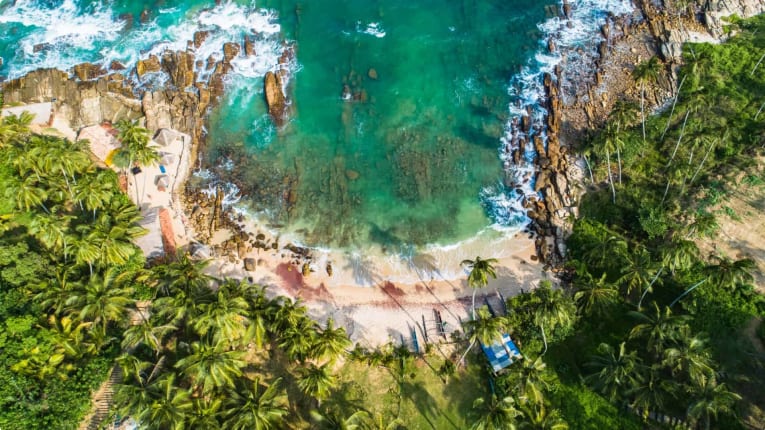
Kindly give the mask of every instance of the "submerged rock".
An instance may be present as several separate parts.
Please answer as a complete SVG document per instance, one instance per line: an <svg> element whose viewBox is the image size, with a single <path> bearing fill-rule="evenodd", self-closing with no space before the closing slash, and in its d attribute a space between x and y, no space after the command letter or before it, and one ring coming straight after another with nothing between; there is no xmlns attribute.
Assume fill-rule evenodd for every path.
<svg viewBox="0 0 765 430"><path fill-rule="evenodd" d="M368 72L368 77L373 80L377 80L378 78L378 74L375 68L370 68Z"/></svg>

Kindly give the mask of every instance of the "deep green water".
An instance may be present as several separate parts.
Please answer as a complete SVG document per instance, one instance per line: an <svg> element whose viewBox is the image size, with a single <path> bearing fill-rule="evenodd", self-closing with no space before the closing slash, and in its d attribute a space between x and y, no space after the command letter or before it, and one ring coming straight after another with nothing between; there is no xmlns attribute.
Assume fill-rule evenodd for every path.
<svg viewBox="0 0 765 430"><path fill-rule="evenodd" d="M0 0L0 55L5 59L0 74L14 76L38 67L67 68L82 61L134 63L137 58L166 49L184 49L196 29L216 30L197 55L201 58L219 50L224 40L241 40L245 33L258 32L257 58L251 63L241 63L230 79L226 100L211 116L207 160L221 180L237 182L252 210L267 215L272 223L299 235L307 245L347 246L449 243L468 237L491 224L490 209L481 205L481 190L501 183L503 176L497 148L509 115L511 80L540 48L539 24L545 20L545 3L531 0L395 0L233 1L215 7L213 1L138 1L16 0ZM277 131L268 118L262 90L262 75L277 62L282 38L294 44L297 53L288 90L293 101L290 124ZM361 100L342 100L344 84ZM273 12L268 17L255 11L263 7ZM139 20L142 10L148 10L146 22ZM119 18L129 13L132 23ZM378 79L368 77L373 68Z"/></svg>
<svg viewBox="0 0 765 430"><path fill-rule="evenodd" d="M266 116L262 96L251 97L261 81L241 82L242 90L232 92L226 104L214 114L211 132L211 160L222 154L231 156L238 167L232 173L245 187L244 192L255 200L257 209L267 208L273 220L300 234L309 244L340 245L450 242L468 237L492 223L478 197L482 189L497 184L503 176L497 154L499 140L508 117L510 79L538 48L539 33L535 25L545 19L543 2L524 0L448 1L359 1L327 0L310 2L266 1L265 6L278 10L285 37L295 42L300 68L291 81L290 90L294 101L292 122L276 132ZM363 100L342 101L344 84ZM379 37L362 32L375 22L386 35ZM377 80L369 78L370 68L376 72Z"/></svg>

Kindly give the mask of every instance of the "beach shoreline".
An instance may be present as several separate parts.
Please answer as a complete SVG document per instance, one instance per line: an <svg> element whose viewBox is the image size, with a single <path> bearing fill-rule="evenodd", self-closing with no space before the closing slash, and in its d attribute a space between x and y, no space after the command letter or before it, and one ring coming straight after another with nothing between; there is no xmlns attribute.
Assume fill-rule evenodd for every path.
<svg viewBox="0 0 765 430"><path fill-rule="evenodd" d="M180 164L171 170L172 184L161 205L169 210L176 248L186 249L200 259L209 259L209 274L239 279L265 286L270 296L280 295L301 301L320 324L330 318L347 329L352 339L372 347L391 342L411 344L414 333L423 338L433 337L435 310L440 312L451 331L461 330L461 322L469 317L473 290L466 283L468 271L459 264L465 259L497 257L497 278L477 292L477 305L490 304L501 306L502 299L535 288L541 280L550 279L565 260L564 240L570 229L570 215L576 215L577 195L570 196L573 204L548 215L548 224L536 227L536 235L525 230L505 234L489 232L454 246L427 249L404 257L378 252L365 254L342 251L304 248L269 230L266 225L223 206L221 189L212 189L208 196L186 185L200 167L197 157L204 142L204 123L210 103L223 91L215 85L224 75L211 76L207 86L197 86L197 97L182 92L146 91L137 99L121 78L114 74L99 78L99 85L83 85L68 73L46 70L26 82L23 78L5 83L6 101L17 103L53 102L54 115L41 121L36 131L45 132L54 127L66 129L66 136L89 125L100 125L119 114L131 118L143 118L152 133L170 127L186 134L178 154ZM560 152L554 155L562 160L569 191L583 188L584 169L574 153L574 146L588 130L594 130L604 121L618 94L636 95L636 86L628 76L636 64L658 54L675 54L667 63L676 68L678 39L720 40L721 35L701 37L696 25L678 37L665 27L661 32L654 28L662 15L639 4L631 16L644 16L627 24L621 17L611 17L603 31L607 42L590 77L567 78L565 65L554 85L545 84L551 112L560 134ZM66 95L92 93L96 87L100 109L84 110L85 96L66 97ZM652 95L655 107L673 91L671 78L665 87ZM555 265L546 260L550 252L561 254ZM568 98L564 91L574 85L575 95ZM170 53L180 58L190 53ZM550 102L559 96L561 104Z"/></svg>

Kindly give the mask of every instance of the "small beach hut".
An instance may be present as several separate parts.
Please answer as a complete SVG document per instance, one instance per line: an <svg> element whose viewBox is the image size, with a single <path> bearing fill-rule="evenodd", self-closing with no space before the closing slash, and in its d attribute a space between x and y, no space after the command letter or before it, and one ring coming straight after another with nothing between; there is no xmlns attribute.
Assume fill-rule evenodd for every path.
<svg viewBox="0 0 765 430"><path fill-rule="evenodd" d="M175 142L179 138L179 133L167 128L163 128L158 131L153 140L160 146L165 147Z"/></svg>
<svg viewBox="0 0 765 430"><path fill-rule="evenodd" d="M155 180L156 184L157 187L161 190L166 189L168 188L170 184L170 180L168 175L157 175Z"/></svg>
<svg viewBox="0 0 765 430"><path fill-rule="evenodd" d="M490 363L494 372L496 373L509 366L514 362L523 358L518 348L513 342L508 334L502 334L502 342L496 341L488 346L481 343L481 347Z"/></svg>

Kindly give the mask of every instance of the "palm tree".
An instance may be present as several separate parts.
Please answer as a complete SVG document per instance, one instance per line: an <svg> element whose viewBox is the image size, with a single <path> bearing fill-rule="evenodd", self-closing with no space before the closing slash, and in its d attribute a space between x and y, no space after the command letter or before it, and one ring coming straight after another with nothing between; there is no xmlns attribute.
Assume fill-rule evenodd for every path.
<svg viewBox="0 0 765 430"><path fill-rule="evenodd" d="M400 418L386 417L383 413L376 412L372 414L367 413L362 428L365 430L398 430L404 427L404 422Z"/></svg>
<svg viewBox="0 0 765 430"><path fill-rule="evenodd" d="M326 327L318 332L314 339L314 344L309 354L312 358L328 360L332 364L340 355L344 354L346 350L352 344L346 333L345 329L342 327L335 329L333 320L329 317Z"/></svg>
<svg viewBox="0 0 765 430"><path fill-rule="evenodd" d="M19 137L29 133L29 127L34 119L35 115L27 111L23 111L20 115L10 115L3 117L0 121L0 148L1 148L11 143Z"/></svg>
<svg viewBox="0 0 765 430"><path fill-rule="evenodd" d="M737 401L741 400L741 396L731 391L729 391L724 383L718 383L715 377L701 380L699 384L692 387L690 394L694 398L688 408L688 415L697 422L703 421L705 429L709 430L712 419L717 419L718 414L723 413L733 413L732 407Z"/></svg>
<svg viewBox="0 0 765 430"><path fill-rule="evenodd" d="M132 167L133 162L145 166L153 164L159 161L159 155L155 149L149 146L150 140L148 130L139 126L138 120L124 120L118 121L115 127L119 132L118 137L122 145L118 152L115 154L114 161L118 167L127 168Z"/></svg>
<svg viewBox="0 0 765 430"><path fill-rule="evenodd" d="M306 360L314 347L317 334L316 329L316 323L305 316L296 322L295 325L290 326L281 331L278 336L280 340L279 347L281 347L290 359L302 362Z"/></svg>
<svg viewBox="0 0 765 430"><path fill-rule="evenodd" d="M40 307L46 312L53 311L55 315L61 315L66 309L66 303L74 291L78 290L81 286L78 281L71 281L69 277L73 269L67 265L63 267L56 267L52 278L42 280L39 285L35 288L38 292L35 296L35 300Z"/></svg>
<svg viewBox="0 0 765 430"><path fill-rule="evenodd" d="M605 153L607 165L607 177L612 195L612 203L615 203L616 197L616 193L613 181L613 176L610 156L613 151L618 151L621 142L615 129L609 126L604 130L603 136L602 151ZM619 170L621 173L621 163L619 163Z"/></svg>
<svg viewBox="0 0 765 430"><path fill-rule="evenodd" d="M118 280L119 274L115 268L109 268L101 275L93 276L88 283L76 290L65 304L72 309L79 309L79 319L91 322L100 329L101 333L105 334L109 322L115 322L124 321L128 311L134 306L134 301L131 297L133 288L123 286Z"/></svg>
<svg viewBox="0 0 765 430"><path fill-rule="evenodd" d="M33 217L29 225L29 232L34 236L46 247L55 253L63 250L65 262L67 258L68 240L71 241L69 233L69 226L74 217L66 215L58 216L54 213L50 215L39 214Z"/></svg>
<svg viewBox="0 0 765 430"><path fill-rule="evenodd" d="M226 280L218 289L214 296L214 300L199 306L199 315L192 321L191 325L200 336L212 334L214 341L223 341L234 344L244 341L249 321L246 316L249 312L249 305L245 299L236 295L235 290L239 283L232 280Z"/></svg>
<svg viewBox="0 0 765 430"><path fill-rule="evenodd" d="M656 356L660 356L665 349L668 343L679 340L686 333L688 326L687 327L688 316L683 315L679 316L673 315L669 307L660 308L656 302L652 302L653 313L650 315L635 311L630 311L629 315L637 319L640 323L634 326L630 332L629 337L632 339L641 338L646 340L649 351L652 351Z"/></svg>
<svg viewBox="0 0 765 430"><path fill-rule="evenodd" d="M145 319L138 324L133 324L124 332L124 336L122 342L122 347L129 350L137 347L140 345L145 345L155 352L158 356L162 348L163 338L178 329L171 325L166 325L154 326L150 319Z"/></svg>
<svg viewBox="0 0 765 430"><path fill-rule="evenodd" d="M621 276L618 282L625 286L625 295L629 296L633 290L640 292L649 284L650 280L656 272L657 268L655 263L652 261L651 254L642 246L633 250L633 252L627 254L626 263L621 272Z"/></svg>
<svg viewBox="0 0 765 430"><path fill-rule="evenodd" d="M461 266L466 266L470 271L468 278L468 285L473 288L472 301L472 318L475 320L476 315L475 300L477 289L484 287L488 284L488 277L497 278L494 265L499 261L495 258L483 259L477 256L475 260L466 259L461 262Z"/></svg>
<svg viewBox="0 0 765 430"><path fill-rule="evenodd" d="M31 175L22 180L15 179L10 183L6 189L6 197L10 200L15 200L17 209L30 212L33 207L40 206L46 213L50 212L44 203L47 199L47 192L41 186Z"/></svg>
<svg viewBox="0 0 765 430"><path fill-rule="evenodd" d="M565 295L562 289L552 289L551 281L543 280L533 294L539 299L539 302L534 310L534 323L539 326L542 334L545 349L542 355L546 354L547 348L547 341L545 331L545 326L549 327L552 332L558 326L569 327L573 324L576 312L576 308L571 298Z"/></svg>
<svg viewBox="0 0 765 430"><path fill-rule="evenodd" d="M229 392L226 403L224 427L233 430L264 430L284 428L284 417L288 415L287 398L280 386L282 379L277 379L265 388L261 386L260 381L256 378L252 383Z"/></svg>
<svg viewBox="0 0 765 430"><path fill-rule="evenodd" d="M336 377L332 375L327 365L317 366L312 363L307 366L298 369L298 380L297 385L305 395L316 398L319 403L328 397L332 389L336 386L337 382Z"/></svg>
<svg viewBox="0 0 765 430"><path fill-rule="evenodd" d="M637 65L633 71L633 79L640 85L641 91L641 105L640 103L641 112L642 134L644 147L645 145L646 138L645 123L645 88L646 84L655 83L658 79L659 73L661 70L661 64L657 56L653 56L650 60Z"/></svg>
<svg viewBox="0 0 765 430"><path fill-rule="evenodd" d="M520 428L523 429L548 430L568 430L569 426L561 417L559 411L555 409L549 411L544 403L536 405L527 405L522 408L526 420L522 422Z"/></svg>
<svg viewBox="0 0 765 430"><path fill-rule="evenodd" d="M191 379L194 388L201 388L203 393L208 394L214 390L234 386L235 378L243 375L242 370L247 364L244 358L245 352L234 350L227 350L227 342L220 341L212 345L204 341L191 343L191 354L181 359L175 364L175 368L180 370L181 374Z"/></svg>
<svg viewBox="0 0 765 430"><path fill-rule="evenodd" d="M711 354L707 346L707 339L698 335L690 337L682 337L674 346L664 350L662 364L668 367L672 372L675 377L681 374L687 375L689 381L697 385L701 383L705 379L713 377L715 370L714 364L711 358Z"/></svg>
<svg viewBox="0 0 765 430"><path fill-rule="evenodd" d="M187 390L180 388L175 385L175 374L169 373L150 386L149 395L151 400L147 407L140 409L132 415L141 423L142 428L162 430L166 429L177 430L181 430L185 428L185 420L191 411L193 406L190 400L190 394Z"/></svg>
<svg viewBox="0 0 765 430"><path fill-rule="evenodd" d="M105 214L101 214L95 224L91 225L81 225L77 227L78 231L83 235L83 240L87 242L91 245L90 249L95 250L96 258L88 263L98 262L104 265L121 265L126 263L137 250L136 246L133 244L133 240L145 234L148 231L140 227L122 223L115 219L111 219Z"/></svg>
<svg viewBox="0 0 765 430"><path fill-rule="evenodd" d="M189 417L188 422L190 428L194 429L217 430L222 430L223 428L219 420L223 412L223 399L209 397L207 398L197 398L192 401L192 412Z"/></svg>
<svg viewBox="0 0 765 430"><path fill-rule="evenodd" d="M638 385L642 379L640 372L640 359L634 351L628 352L626 348L626 344L622 341L617 352L612 346L602 342L598 348L598 354L593 356L587 366L594 368L597 372L588 376L586 379L593 384L595 388L606 396L609 400L613 401L619 396Z"/></svg>
<svg viewBox="0 0 765 430"><path fill-rule="evenodd" d="M187 253L179 253L176 259L170 263L160 266L154 271L157 284L157 297L171 297L181 294L192 297L199 295L200 292L208 290L215 278L205 273L206 268L209 264L209 260L202 260L196 261L191 259Z"/></svg>
<svg viewBox="0 0 765 430"><path fill-rule="evenodd" d="M520 400L522 404L527 403L543 406L544 402L544 395L543 390L549 388L546 372L546 366L541 356L534 360L527 359L522 362L519 374L519 383L516 390L521 394Z"/></svg>
<svg viewBox="0 0 765 430"><path fill-rule="evenodd" d="M645 377L638 381L637 385L628 390L626 394L634 399L630 404L633 408L642 411L643 418L647 419L651 410L663 410L666 400L674 395L677 390L678 385L674 380L662 377L657 365L648 369Z"/></svg>
<svg viewBox="0 0 765 430"><path fill-rule="evenodd" d="M514 419L522 414L514 405L514 399L511 397L506 397L500 398L496 395L492 395L488 401L483 398L476 399L473 404L473 409L477 410L479 418L471 425L471 430L515 430L515 426Z"/></svg>
<svg viewBox="0 0 765 430"><path fill-rule="evenodd" d="M588 314L602 315L610 307L618 301L618 291L613 284L607 283L607 275L605 272L597 282L587 271L583 273L578 270L578 275L575 282L578 289L574 295L574 299L577 303L581 312Z"/></svg>
<svg viewBox="0 0 765 430"><path fill-rule="evenodd" d="M752 282L753 278L752 271L756 270L756 265L753 259L747 258L734 261L726 257L715 255L711 258L716 261L716 264L712 264L704 268L704 271L711 283L721 288L735 289L739 285Z"/></svg>
<svg viewBox="0 0 765 430"><path fill-rule="evenodd" d="M310 413L312 420L317 424L319 429L332 430L365 430L365 424L370 418L370 414L363 410L359 410L348 416L346 416L341 412L333 410L328 410L323 413L313 409Z"/></svg>
<svg viewBox="0 0 765 430"><path fill-rule="evenodd" d="M59 318L52 314L48 319L49 324L53 338L52 344L55 345L57 352L62 351L66 357L77 360L86 355L94 354L96 351L95 345L85 340L85 330L90 327L91 323L85 323L77 321L67 316Z"/></svg>
<svg viewBox="0 0 765 430"><path fill-rule="evenodd" d="M476 342L480 342L485 345L491 345L496 342L501 343L510 357L511 353L503 341L503 335L508 331L507 320L503 317L492 317L487 307L485 306L478 309L478 318L470 321L466 322L466 329L470 334L470 343L467 349L461 357L459 363L463 362L465 357L475 344Z"/></svg>
<svg viewBox="0 0 765 430"><path fill-rule="evenodd" d="M693 241L678 239L673 240L662 248L662 266L669 268L672 273L689 269L696 261L698 257L698 249L696 245Z"/></svg>
<svg viewBox="0 0 765 430"><path fill-rule="evenodd" d="M84 207L93 212L93 219L96 220L96 211L105 207L109 199L114 192L114 182L107 177L108 173L105 171L100 171L94 175L86 175L77 182L74 187L74 199L84 204Z"/></svg>

